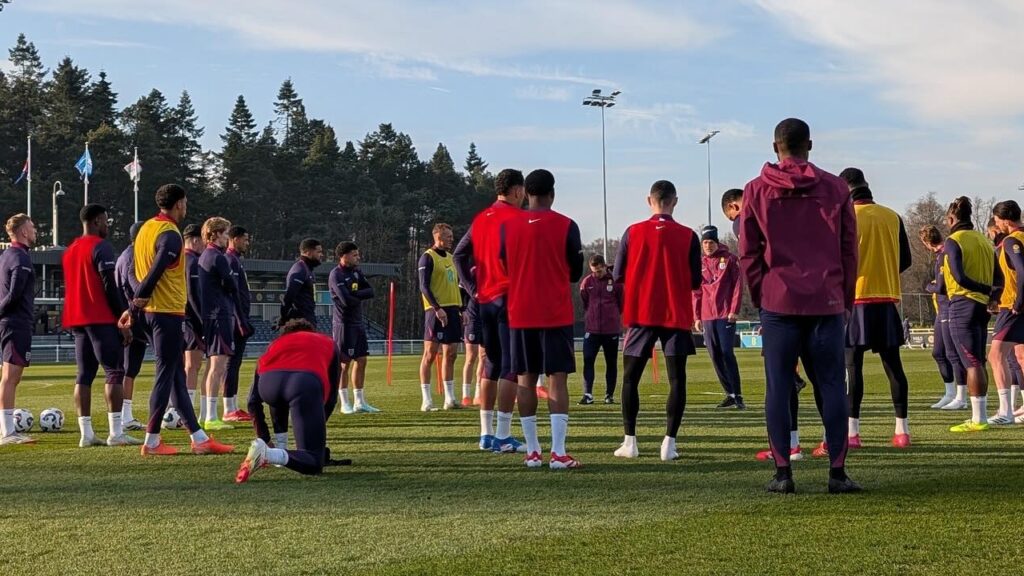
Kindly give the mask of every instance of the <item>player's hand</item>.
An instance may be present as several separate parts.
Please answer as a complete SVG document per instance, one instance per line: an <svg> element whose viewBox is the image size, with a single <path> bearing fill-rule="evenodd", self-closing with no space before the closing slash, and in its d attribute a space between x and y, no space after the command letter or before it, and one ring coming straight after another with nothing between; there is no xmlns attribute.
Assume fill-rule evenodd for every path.
<svg viewBox="0 0 1024 576"><path fill-rule="evenodd" d="M134 298L132 302L133 306L139 309L143 309L147 306L150 299L148 298Z"/></svg>
<svg viewBox="0 0 1024 576"><path fill-rule="evenodd" d="M119 323L118 329L120 333L123 345L126 347L132 343L133 337L132 332L130 326L121 326Z"/></svg>
<svg viewBox="0 0 1024 576"><path fill-rule="evenodd" d="M120 329L126 328L130 329L133 324L132 317L130 311L124 311L118 320L117 326Z"/></svg>
<svg viewBox="0 0 1024 576"><path fill-rule="evenodd" d="M694 324L694 330L697 332L702 332L702 325L703 327L701 320L696 320Z"/></svg>
<svg viewBox="0 0 1024 576"><path fill-rule="evenodd" d="M756 334L759 336L763 335L763 326L758 326L757 331L756 329Z"/></svg>
<svg viewBox="0 0 1024 576"><path fill-rule="evenodd" d="M443 308L439 308L435 310L435 315L437 319L441 323L442 327L447 327L448 321L447 314Z"/></svg>
<svg viewBox="0 0 1024 576"><path fill-rule="evenodd" d="M727 321L730 323L736 323L738 319L738 315L736 314L731 313L727 315Z"/></svg>

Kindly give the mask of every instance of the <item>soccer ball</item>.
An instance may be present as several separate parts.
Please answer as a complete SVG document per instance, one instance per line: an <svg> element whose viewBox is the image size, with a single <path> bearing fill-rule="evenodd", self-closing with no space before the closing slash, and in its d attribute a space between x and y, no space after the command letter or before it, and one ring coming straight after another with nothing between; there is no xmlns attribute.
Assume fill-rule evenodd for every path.
<svg viewBox="0 0 1024 576"><path fill-rule="evenodd" d="M24 409L15 409L13 416L14 416L15 430L18 433L25 433L31 430L34 424L34 416L31 411Z"/></svg>
<svg viewBox="0 0 1024 576"><path fill-rule="evenodd" d="M179 429L183 427L183 420L175 408L168 408L163 417L162 422L162 428L167 429Z"/></svg>
<svg viewBox="0 0 1024 576"><path fill-rule="evenodd" d="M62 411L56 408L49 408L41 412L39 421L40 429L44 432L56 432L62 429L64 422L64 415Z"/></svg>

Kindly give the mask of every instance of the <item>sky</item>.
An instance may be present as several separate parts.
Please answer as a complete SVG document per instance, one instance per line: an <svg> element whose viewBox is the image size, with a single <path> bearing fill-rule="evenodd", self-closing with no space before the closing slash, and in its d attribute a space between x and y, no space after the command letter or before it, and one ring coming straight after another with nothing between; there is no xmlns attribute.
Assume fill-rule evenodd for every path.
<svg viewBox="0 0 1024 576"><path fill-rule="evenodd" d="M748 182L772 156L772 131L780 119L796 116L810 123L814 144L811 161L836 174L848 165L863 168L878 201L900 209L929 191L945 202L959 195L1018 199L1024 178L1024 70L1024 3L1017 0L933 0L926 2L815 0L656 1L476 0L216 0L15 0L0 13L0 44L13 47L18 33L25 32L51 69L66 54L95 74L105 69L124 107L156 87L173 100L187 88L206 131L203 146L217 149L236 96L243 93L261 126L272 119L272 105L282 80L291 77L310 115L330 122L341 140L358 141L385 121L411 136L421 158L428 159L442 141L460 166L472 141L494 172L506 167L552 170L556 179L556 208L579 222L585 242L603 236L601 109L581 106L593 89L623 92L605 115L609 236L618 237L627 225L648 215L645 196L654 180L671 179L681 194L676 218L694 228L708 221L708 149L696 142L708 129L722 132L711 141L712 224L729 227L719 209L720 193Z"/></svg>

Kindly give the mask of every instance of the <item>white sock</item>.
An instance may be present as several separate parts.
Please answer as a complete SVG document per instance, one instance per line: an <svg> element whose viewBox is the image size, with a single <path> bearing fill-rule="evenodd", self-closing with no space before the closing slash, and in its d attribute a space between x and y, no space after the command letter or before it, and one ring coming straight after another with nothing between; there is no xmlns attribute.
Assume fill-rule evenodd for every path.
<svg viewBox="0 0 1024 576"><path fill-rule="evenodd" d="M1 411L2 413L2 417L0 417L0 437L3 437L11 435L15 433L15 426L14 422L13 409L6 409Z"/></svg>
<svg viewBox="0 0 1024 576"><path fill-rule="evenodd" d="M1016 385L1011 385L1010 390L1010 396L1009 400L1010 408L1010 414L1014 413L1016 407L1015 405L1016 399L1020 392L1020 386Z"/></svg>
<svg viewBox="0 0 1024 576"><path fill-rule="evenodd" d="M195 432L190 434L191 441L197 444L205 442L210 438L201 427Z"/></svg>
<svg viewBox="0 0 1024 576"><path fill-rule="evenodd" d="M267 461L272 465L279 466L283 466L287 464L289 459L287 451L285 449L277 448L268 448L267 453Z"/></svg>
<svg viewBox="0 0 1024 576"><path fill-rule="evenodd" d="M905 434L909 435L909 424L907 418L895 418L895 434Z"/></svg>
<svg viewBox="0 0 1024 576"><path fill-rule="evenodd" d="M341 401L343 409L347 411L352 409L352 405L351 400L349 397L347 388L339 388L338 391L339 400Z"/></svg>
<svg viewBox="0 0 1024 576"><path fill-rule="evenodd" d="M480 410L480 420L481 436L493 436L495 431L494 428L494 410Z"/></svg>
<svg viewBox="0 0 1024 576"><path fill-rule="evenodd" d="M472 384L464 382L462 386L462 398L467 399L471 398L472 390Z"/></svg>
<svg viewBox="0 0 1024 576"><path fill-rule="evenodd" d="M237 396L233 396L229 397L224 397L224 415L228 414L237 410Z"/></svg>
<svg viewBox="0 0 1024 576"><path fill-rule="evenodd" d="M550 417L552 432L552 447L551 452L558 456L565 456L565 441L567 433L567 429L569 418L569 414L551 414Z"/></svg>
<svg viewBox="0 0 1024 576"><path fill-rule="evenodd" d="M123 425L122 414L118 412L108 412L109 435L112 437L116 437L123 434Z"/></svg>
<svg viewBox="0 0 1024 576"><path fill-rule="evenodd" d="M480 384L478 381L475 385L474 398L479 398L480 396Z"/></svg>
<svg viewBox="0 0 1024 576"><path fill-rule="evenodd" d="M199 417L199 422L205 422L207 419L207 405L205 396L200 395L199 400L199 406L200 410Z"/></svg>
<svg viewBox="0 0 1024 576"><path fill-rule="evenodd" d="M999 404L997 415L1000 416L1008 416L1012 418L1012 410L1010 407L1010 389L997 389L998 394Z"/></svg>
<svg viewBox="0 0 1024 576"><path fill-rule="evenodd" d="M454 381L444 381L445 399L445 404L452 404L456 403L456 399L455 395L454 386L455 386Z"/></svg>
<svg viewBox="0 0 1024 576"><path fill-rule="evenodd" d="M354 391L354 403L357 405L365 405L364 389L355 388Z"/></svg>
<svg viewBox="0 0 1024 576"><path fill-rule="evenodd" d="M955 387L956 387L955 383L951 382L945 382L944 385L945 389L944 398L951 399L955 397L956 391Z"/></svg>
<svg viewBox="0 0 1024 576"><path fill-rule="evenodd" d="M121 413L123 422L130 422L135 419L132 414L132 400L126 400L123 400L123 404Z"/></svg>
<svg viewBox="0 0 1024 576"><path fill-rule="evenodd" d="M159 433L153 434L147 432L145 436L144 443L146 447L151 448L156 448L160 444L161 438Z"/></svg>
<svg viewBox="0 0 1024 576"><path fill-rule="evenodd" d="M283 432L281 433L274 433L274 443L276 448L283 449L287 449L288 441L288 432Z"/></svg>
<svg viewBox="0 0 1024 576"><path fill-rule="evenodd" d="M432 405L431 383L421 384L422 402L424 406Z"/></svg>
<svg viewBox="0 0 1024 576"><path fill-rule="evenodd" d="M622 445L628 447L635 446L637 442L636 436L625 435Z"/></svg>
<svg viewBox="0 0 1024 576"><path fill-rule="evenodd" d="M537 429L537 418L535 415L528 417L521 417L520 419L528 454L536 452L539 453L541 449Z"/></svg>
<svg viewBox="0 0 1024 576"><path fill-rule="evenodd" d="M535 385L535 388L543 388L543 379L539 378L538 379Z"/></svg>
<svg viewBox="0 0 1024 576"><path fill-rule="evenodd" d="M219 397L207 397L206 400L207 405L206 410L206 415L209 420L213 420L217 418L217 406L219 402Z"/></svg>
<svg viewBox="0 0 1024 576"><path fill-rule="evenodd" d="M987 424L987 396L971 396L972 416L972 422L979 424Z"/></svg>
<svg viewBox="0 0 1024 576"><path fill-rule="evenodd" d="M512 413L508 412L503 412L497 411L497 425L495 437L503 440L509 438L511 435L511 431Z"/></svg>
<svg viewBox="0 0 1024 576"><path fill-rule="evenodd" d="M957 385L956 395L955 397L956 401L961 402L966 402L967 398L967 385Z"/></svg>
<svg viewBox="0 0 1024 576"><path fill-rule="evenodd" d="M78 417L78 423L80 428L82 440L83 439L91 438L95 436L92 426L91 417Z"/></svg>
<svg viewBox="0 0 1024 576"><path fill-rule="evenodd" d="M851 437L859 435L859 418L852 418L852 417L848 419L848 436Z"/></svg>
<svg viewBox="0 0 1024 576"><path fill-rule="evenodd" d="M800 442L799 431L797 430L792 430L790 434L791 438L790 439L791 448L795 448L795 447L799 446Z"/></svg>

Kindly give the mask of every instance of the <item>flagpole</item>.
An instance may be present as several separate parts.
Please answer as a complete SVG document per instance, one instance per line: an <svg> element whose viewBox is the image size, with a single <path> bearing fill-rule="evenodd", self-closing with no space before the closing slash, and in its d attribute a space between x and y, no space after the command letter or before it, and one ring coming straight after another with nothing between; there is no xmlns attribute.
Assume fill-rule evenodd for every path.
<svg viewBox="0 0 1024 576"><path fill-rule="evenodd" d="M134 187L134 222L139 222L138 199L140 172L138 162L138 157L137 146L134 149L134 167L135 173L133 177Z"/></svg>
<svg viewBox="0 0 1024 576"><path fill-rule="evenodd" d="M89 194L88 190L89 184L89 175L86 171L84 178L84 205L88 205L89 201ZM87 158L89 158L89 142L87 141L85 145L85 153Z"/></svg>
<svg viewBox="0 0 1024 576"><path fill-rule="evenodd" d="M30 133L27 138L28 147L27 160L27 215L31 218L32 211L31 192L32 187L31 164L31 160L32 150L31 146L32 142Z"/></svg>

